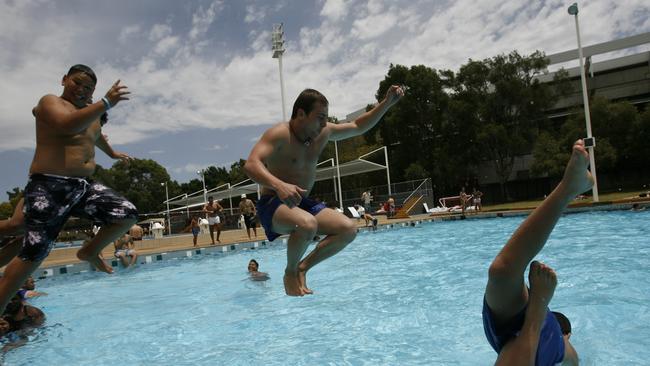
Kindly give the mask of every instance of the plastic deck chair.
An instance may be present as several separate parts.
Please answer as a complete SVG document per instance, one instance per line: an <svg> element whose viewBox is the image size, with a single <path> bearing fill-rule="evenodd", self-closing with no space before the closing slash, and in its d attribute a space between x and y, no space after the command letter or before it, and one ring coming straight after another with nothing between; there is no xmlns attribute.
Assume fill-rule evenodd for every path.
<svg viewBox="0 0 650 366"><path fill-rule="evenodd" d="M358 212L354 207L347 207L348 211L349 210L353 217L354 218L360 219L361 217L361 216Z"/></svg>

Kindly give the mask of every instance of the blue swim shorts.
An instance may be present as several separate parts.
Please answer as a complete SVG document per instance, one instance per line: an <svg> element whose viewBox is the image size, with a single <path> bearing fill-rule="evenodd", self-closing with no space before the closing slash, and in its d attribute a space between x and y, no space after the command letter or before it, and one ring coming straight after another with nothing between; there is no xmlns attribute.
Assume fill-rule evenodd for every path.
<svg viewBox="0 0 650 366"><path fill-rule="evenodd" d="M565 350L563 337L560 325L555 316L551 311L547 309L546 317L540 333L540 337L536 357L536 366L551 366L562 362ZM505 344L513 338L517 337L523 325L525 318L526 307L511 319L509 323L500 327L495 326L492 312L484 298L482 312L484 329L487 340L495 351L499 353Z"/></svg>
<svg viewBox="0 0 650 366"><path fill-rule="evenodd" d="M25 219L25 231L22 250L19 254L20 259L36 262L43 260L49 253L62 227L70 216L85 218L104 224L109 224L128 219L138 219L138 212L134 205L109 188L85 178L59 176L46 174L32 174L25 189L24 195Z"/></svg>
<svg viewBox="0 0 650 366"><path fill-rule="evenodd" d="M279 206L283 204L281 200L276 195L262 195L256 205L257 212L260 223L264 228L267 237L271 242L281 235L272 230L272 219L275 212ZM304 197L298 207L306 211L315 216L326 207L324 203L320 202Z"/></svg>

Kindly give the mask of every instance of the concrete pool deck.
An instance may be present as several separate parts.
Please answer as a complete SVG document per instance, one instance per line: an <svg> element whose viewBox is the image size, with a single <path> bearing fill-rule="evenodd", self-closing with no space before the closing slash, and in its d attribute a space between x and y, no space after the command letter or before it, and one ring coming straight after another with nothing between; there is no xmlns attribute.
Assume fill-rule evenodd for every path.
<svg viewBox="0 0 650 366"><path fill-rule="evenodd" d="M281 237L270 243L264 234L264 230L258 227L258 237L249 240L244 229L223 231L221 235L221 243L211 246L209 234L199 234L196 248L192 246L192 234L183 234L157 239L147 239L135 242L139 257L138 265L155 262L167 259L192 257L198 255L212 255L225 254L242 250L248 250L286 244L286 236ZM418 225L425 222L502 217L521 216L529 214L535 207L529 207L520 209L476 212L466 213L464 217L459 213L427 214L419 214L403 219L388 219L384 216L377 216L379 230L384 230L400 227ZM34 276L39 278L93 271L88 263L79 261L76 257L76 253L79 247L55 248L35 273ZM618 210L629 210L635 202L641 207L650 209L650 198L644 198L595 203L576 201L569 206L567 213L591 211ZM116 270L119 262L113 257L114 247L110 244L102 252L103 256ZM358 220L357 226L359 231L372 230L364 226L364 220Z"/></svg>

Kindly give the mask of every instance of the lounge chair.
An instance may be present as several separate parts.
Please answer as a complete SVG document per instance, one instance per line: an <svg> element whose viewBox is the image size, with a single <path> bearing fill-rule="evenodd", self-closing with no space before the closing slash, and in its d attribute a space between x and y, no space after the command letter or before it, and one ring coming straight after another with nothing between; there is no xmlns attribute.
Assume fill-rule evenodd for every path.
<svg viewBox="0 0 650 366"><path fill-rule="evenodd" d="M361 219L361 216L357 210L353 207L347 207L347 208L352 215L352 217L357 219Z"/></svg>

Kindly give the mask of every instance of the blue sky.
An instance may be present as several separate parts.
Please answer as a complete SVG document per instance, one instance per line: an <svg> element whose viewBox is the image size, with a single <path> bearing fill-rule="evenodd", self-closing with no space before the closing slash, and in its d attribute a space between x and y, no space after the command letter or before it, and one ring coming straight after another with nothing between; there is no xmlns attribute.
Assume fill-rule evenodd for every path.
<svg viewBox="0 0 650 366"><path fill-rule="evenodd" d="M89 1L75 0L4 0L0 2L0 131L0 200L6 200L5 191L17 186L24 186L35 143L32 108L45 93L60 94L60 78L73 63L84 63L93 67L99 78L95 96L100 98L114 81L120 78L133 94L131 100L117 106L110 114L110 121L104 130L114 148L140 158L151 158L165 166L173 179L184 182L196 177L196 170L208 166L228 166L240 158L246 158L255 141L267 127L282 120L278 65L270 50L270 32L274 23L285 22L286 53L283 60L287 110L300 90L309 87L321 90L330 100L330 114L341 118L373 101L375 91L391 63L409 65L418 64L455 70L470 58L481 59L515 49L524 54L540 49L548 54L576 48L574 21L565 10L571 1L435 0L258 0L136 0ZM646 0L605 1L597 0L580 3L582 44L587 45L650 31L650 3ZM98 151L98 162L107 168L113 162Z"/></svg>

